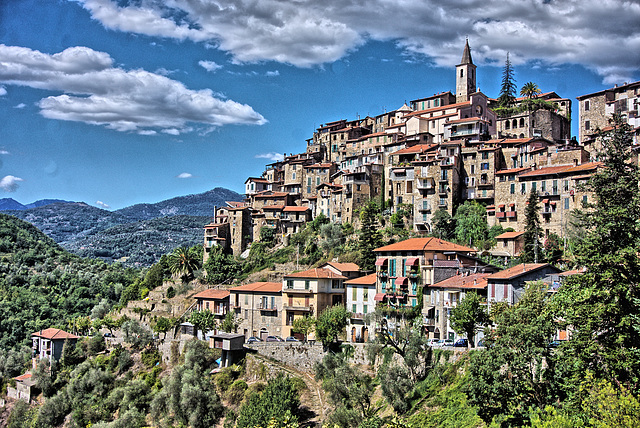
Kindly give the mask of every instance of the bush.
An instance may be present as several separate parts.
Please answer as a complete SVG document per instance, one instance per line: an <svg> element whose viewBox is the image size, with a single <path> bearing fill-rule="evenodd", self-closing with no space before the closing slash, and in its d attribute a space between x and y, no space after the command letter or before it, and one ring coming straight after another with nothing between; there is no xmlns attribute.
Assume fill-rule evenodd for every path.
<svg viewBox="0 0 640 428"><path fill-rule="evenodd" d="M169 286L167 290L166 296L170 299L176 296L176 291L173 286Z"/></svg>
<svg viewBox="0 0 640 428"><path fill-rule="evenodd" d="M142 352L141 357L142 362L147 368L151 368L161 361L161 355L158 349L150 349Z"/></svg>
<svg viewBox="0 0 640 428"><path fill-rule="evenodd" d="M225 395L226 400L233 405L238 405L243 401L245 396L245 392L248 388L247 383L243 380L239 379L234 381L228 389Z"/></svg>

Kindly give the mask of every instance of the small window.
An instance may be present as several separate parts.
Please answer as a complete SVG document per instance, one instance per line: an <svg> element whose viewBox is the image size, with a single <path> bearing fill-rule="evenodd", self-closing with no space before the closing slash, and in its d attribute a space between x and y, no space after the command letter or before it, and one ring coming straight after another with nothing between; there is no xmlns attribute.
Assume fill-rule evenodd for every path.
<svg viewBox="0 0 640 428"><path fill-rule="evenodd" d="M286 284L287 289L293 289L293 285L294 281L292 280L288 280L287 279Z"/></svg>
<svg viewBox="0 0 640 428"><path fill-rule="evenodd" d="M584 109L585 111L589 111L590 109L590 101L588 100L587 99L584 103Z"/></svg>
<svg viewBox="0 0 640 428"><path fill-rule="evenodd" d="M590 121L586 120L588 121L585 121L584 125L584 129L586 130L590 130Z"/></svg>
<svg viewBox="0 0 640 428"><path fill-rule="evenodd" d="M515 183L512 183L510 186L510 194L515 194Z"/></svg>

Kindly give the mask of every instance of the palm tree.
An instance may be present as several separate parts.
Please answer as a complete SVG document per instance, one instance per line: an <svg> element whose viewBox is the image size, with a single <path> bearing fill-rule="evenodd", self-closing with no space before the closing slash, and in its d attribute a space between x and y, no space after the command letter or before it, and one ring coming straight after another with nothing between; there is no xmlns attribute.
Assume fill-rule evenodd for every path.
<svg viewBox="0 0 640 428"><path fill-rule="evenodd" d="M529 99L531 99L535 97L540 94L541 94L541 90L539 89L538 85L532 82L526 82L521 89L520 94L521 96L525 96Z"/></svg>
<svg viewBox="0 0 640 428"><path fill-rule="evenodd" d="M201 258L197 246L189 248L184 246L182 246L175 249L169 256L169 268L172 274L180 277L184 283L188 283L193 277L195 271L201 267Z"/></svg>

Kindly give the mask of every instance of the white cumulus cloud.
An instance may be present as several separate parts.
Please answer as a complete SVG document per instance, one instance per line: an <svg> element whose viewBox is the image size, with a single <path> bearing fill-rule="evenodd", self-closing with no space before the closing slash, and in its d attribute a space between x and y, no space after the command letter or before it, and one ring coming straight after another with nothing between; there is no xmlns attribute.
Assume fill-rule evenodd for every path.
<svg viewBox="0 0 640 428"><path fill-rule="evenodd" d="M187 172L184 172L178 175L177 174L177 178L184 179L192 178L193 176L192 174Z"/></svg>
<svg viewBox="0 0 640 428"><path fill-rule="evenodd" d="M24 109L26 106L26 104L22 103L20 103L15 106L14 107L14 108L19 109Z"/></svg>
<svg viewBox="0 0 640 428"><path fill-rule="evenodd" d="M96 200L96 205L102 208L107 209L112 208L109 205L99 200L97 202Z"/></svg>
<svg viewBox="0 0 640 428"><path fill-rule="evenodd" d="M190 90L181 83L168 77L138 69L129 70L113 67L113 60L108 54L85 47L73 47L56 54L50 55L26 47L0 45L0 82L10 84L61 92L63 94L46 97L38 102L42 116L52 119L74 121L103 126L119 131L129 131L147 134L151 131L166 131L171 134L193 131L188 122L208 127L232 124L263 124L267 121L250 106L233 101L219 99L211 89Z"/></svg>
<svg viewBox="0 0 640 428"><path fill-rule="evenodd" d="M5 87L4 86L0 86L0 96L4 96L7 95L7 92Z"/></svg>
<svg viewBox="0 0 640 428"><path fill-rule="evenodd" d="M218 64L213 61L205 61L203 60L198 62L199 65L209 72L214 72L222 68L223 68L223 66Z"/></svg>
<svg viewBox="0 0 640 428"><path fill-rule="evenodd" d="M640 2L624 0L455 0L444 2L437 0L412 1L369 0L364 8L361 0L327 0L320 2L293 0L203 0L139 1L127 3L114 0L79 0L95 19L108 29L197 42L230 53L234 63L273 61L305 67L334 62L355 50L368 41L393 41L410 56L423 55L436 65L450 67L460 61L460 48L466 35L471 39L475 64L503 62L507 51L511 52L514 64L540 59L548 66L567 63L583 65L597 72L606 79L617 79L635 72L640 68L640 56L631 54L640 51Z"/></svg>
<svg viewBox="0 0 640 428"><path fill-rule="evenodd" d="M16 177L12 175L7 175L0 180L0 189L4 190L6 192L15 192L19 186L18 183L24 181L22 178Z"/></svg>
<svg viewBox="0 0 640 428"><path fill-rule="evenodd" d="M266 74L267 77L275 77L280 75L279 71L277 70L273 71L267 71Z"/></svg>
<svg viewBox="0 0 640 428"><path fill-rule="evenodd" d="M279 153L275 152L270 152L268 153L258 154L254 157L256 158L267 159L272 161L275 162L284 160L284 154Z"/></svg>
<svg viewBox="0 0 640 428"><path fill-rule="evenodd" d="M0 155L9 155L10 153L10 152L4 149L0 149Z"/></svg>

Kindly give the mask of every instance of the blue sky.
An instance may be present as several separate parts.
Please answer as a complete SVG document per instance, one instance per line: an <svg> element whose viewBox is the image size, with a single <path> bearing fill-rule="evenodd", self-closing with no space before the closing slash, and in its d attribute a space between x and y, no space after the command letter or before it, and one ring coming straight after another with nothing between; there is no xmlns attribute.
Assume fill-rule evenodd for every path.
<svg viewBox="0 0 640 428"><path fill-rule="evenodd" d="M287 0L234 1L192 0L2 0L0 8L0 197L11 197L25 204L47 197L74 200L112 209L225 187L242 193L245 178L257 175L278 155L305 151L305 141L321 123L378 114L400 107L404 102L455 88L454 66L460 61L465 38L469 38L480 90L491 97L498 95L502 66L509 51L518 87L529 81L573 100L573 134L577 134L577 103L574 97L640 79L640 4L613 0L550 1L546 0L456 0L450 1L326 0L322 2Z"/></svg>

